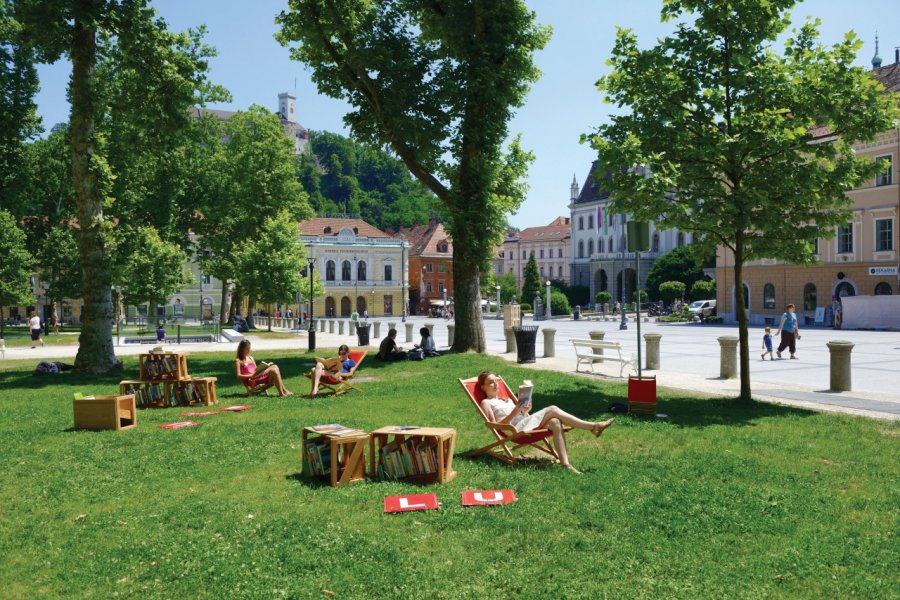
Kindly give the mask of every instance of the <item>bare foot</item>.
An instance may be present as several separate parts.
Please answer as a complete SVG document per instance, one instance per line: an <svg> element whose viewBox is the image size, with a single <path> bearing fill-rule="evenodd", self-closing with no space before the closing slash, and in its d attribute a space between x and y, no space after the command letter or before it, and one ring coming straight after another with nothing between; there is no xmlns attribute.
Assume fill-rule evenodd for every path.
<svg viewBox="0 0 900 600"><path fill-rule="evenodd" d="M562 464L561 466L568 471L574 474L580 475L583 474L583 473L570 464Z"/></svg>
<svg viewBox="0 0 900 600"><path fill-rule="evenodd" d="M599 437L605 429L609 427L613 423L615 419L613 418L606 421L599 422L594 424L591 430L595 437Z"/></svg>
<svg viewBox="0 0 900 600"><path fill-rule="evenodd" d="M292 396L294 395L293 392L292 392L288 390L283 390L280 395L283 397Z"/></svg>

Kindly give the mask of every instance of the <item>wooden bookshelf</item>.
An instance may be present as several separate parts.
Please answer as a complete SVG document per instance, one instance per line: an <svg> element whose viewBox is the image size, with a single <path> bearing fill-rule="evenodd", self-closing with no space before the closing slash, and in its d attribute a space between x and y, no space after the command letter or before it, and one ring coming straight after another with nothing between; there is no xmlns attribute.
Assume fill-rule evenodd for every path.
<svg viewBox="0 0 900 600"><path fill-rule="evenodd" d="M399 426L390 426L378 429L370 434L370 474L373 478L386 479L399 479L426 482L446 483L455 478L457 474L452 467L456 438L456 430L449 428L425 428L406 429Z"/></svg>
<svg viewBox="0 0 900 600"><path fill-rule="evenodd" d="M200 404L209 406L217 404L216 385L217 377L200 377L181 381L167 382L166 385L170 400L172 405L185 406L196 405Z"/></svg>
<svg viewBox="0 0 900 600"><path fill-rule="evenodd" d="M189 378L187 366L187 353L182 352L150 353L139 355L140 373L139 378L143 381L181 381Z"/></svg>
<svg viewBox="0 0 900 600"><path fill-rule="evenodd" d="M122 380L119 385L119 391L120 395L130 394L134 395L137 408L165 407L169 405L169 386L164 382L156 381Z"/></svg>
<svg viewBox="0 0 900 600"><path fill-rule="evenodd" d="M87 396L83 398L73 400L74 429L83 429L102 430L106 429L117 430L123 430L135 427L137 423L137 415L134 394L113 396Z"/></svg>
<svg viewBox="0 0 900 600"><path fill-rule="evenodd" d="M333 488L365 479L365 448L370 436L361 430L353 430L343 435L334 435L326 431L318 431L312 427L304 427L302 431L302 471L305 476L314 477L327 480Z"/></svg>

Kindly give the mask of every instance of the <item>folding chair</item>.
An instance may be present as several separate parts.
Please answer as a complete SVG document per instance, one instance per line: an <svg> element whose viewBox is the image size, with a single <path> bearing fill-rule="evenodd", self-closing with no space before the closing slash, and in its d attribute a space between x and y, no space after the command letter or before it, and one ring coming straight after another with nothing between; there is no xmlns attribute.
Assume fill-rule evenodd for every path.
<svg viewBox="0 0 900 600"><path fill-rule="evenodd" d="M512 425L489 421L481 408L480 403L485 397L483 391L478 385L477 377L468 379L459 379L460 384L495 438L494 442L478 449L469 452L464 456L471 457L483 454L488 454L509 464L517 464L518 458L512 453L522 448L532 448L546 453L559 461L559 456L550 442L553 432L545 428L519 432ZM499 387L499 395L511 398L516 397L504 381L498 377Z"/></svg>
<svg viewBox="0 0 900 600"><path fill-rule="evenodd" d="M258 395L268 396L268 389L274 386L274 384L267 381L262 383L259 383L255 385L251 383L250 379L244 379L246 380L241 380L245 387L247 397Z"/></svg>
<svg viewBox="0 0 900 600"><path fill-rule="evenodd" d="M357 364L347 373L338 373L335 375L325 374L320 378L319 387L329 389L334 396L346 393L351 390L355 390L361 393L364 391L351 383L358 368L367 354L366 350L351 350L347 356ZM312 379L312 372L307 372L305 377Z"/></svg>

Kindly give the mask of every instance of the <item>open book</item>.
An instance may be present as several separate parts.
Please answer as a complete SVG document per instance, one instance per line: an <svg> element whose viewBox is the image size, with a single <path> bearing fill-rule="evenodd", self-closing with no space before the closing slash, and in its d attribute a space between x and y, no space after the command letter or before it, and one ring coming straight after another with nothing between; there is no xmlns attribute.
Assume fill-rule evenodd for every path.
<svg viewBox="0 0 900 600"><path fill-rule="evenodd" d="M268 362L264 361L260 361L262 362L257 363L255 374L258 374L262 372L272 364Z"/></svg>
<svg viewBox="0 0 900 600"><path fill-rule="evenodd" d="M533 384L531 380L524 380L522 384L518 389L518 404L523 405L530 405L532 400Z"/></svg>
<svg viewBox="0 0 900 600"><path fill-rule="evenodd" d="M329 371L337 372L341 370L341 361L340 357L325 358L315 357L316 362L322 364L325 369Z"/></svg>

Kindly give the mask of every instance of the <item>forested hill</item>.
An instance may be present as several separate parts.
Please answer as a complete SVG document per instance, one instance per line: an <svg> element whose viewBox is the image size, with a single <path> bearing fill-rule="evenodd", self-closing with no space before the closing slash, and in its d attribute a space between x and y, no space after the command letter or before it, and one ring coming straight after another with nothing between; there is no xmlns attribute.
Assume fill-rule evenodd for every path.
<svg viewBox="0 0 900 600"><path fill-rule="evenodd" d="M435 211L437 198L420 183L414 179L400 160L380 149L362 145L346 137L335 133L310 131L310 152L299 157L298 176L309 196L310 204L318 215L341 213L352 213L380 229L426 223Z"/></svg>

